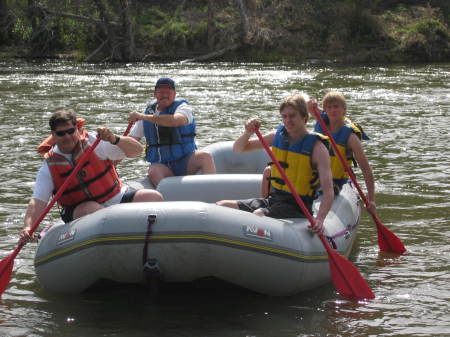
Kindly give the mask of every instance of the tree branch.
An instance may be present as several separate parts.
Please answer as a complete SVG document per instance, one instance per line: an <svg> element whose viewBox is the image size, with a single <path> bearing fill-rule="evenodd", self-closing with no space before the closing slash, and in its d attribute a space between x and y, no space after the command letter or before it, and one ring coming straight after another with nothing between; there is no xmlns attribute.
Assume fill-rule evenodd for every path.
<svg viewBox="0 0 450 337"><path fill-rule="evenodd" d="M88 17L73 14L69 13L53 11L46 8L45 9L43 8L47 14L51 15L73 19L75 20L98 25L103 25L104 23L103 21ZM108 22L108 24L118 27L120 26L118 23L114 22Z"/></svg>

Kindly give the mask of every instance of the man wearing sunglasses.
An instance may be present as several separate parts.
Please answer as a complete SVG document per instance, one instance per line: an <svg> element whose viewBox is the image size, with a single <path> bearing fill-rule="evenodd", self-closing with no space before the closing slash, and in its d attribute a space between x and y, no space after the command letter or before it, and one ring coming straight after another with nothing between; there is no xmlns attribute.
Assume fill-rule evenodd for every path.
<svg viewBox="0 0 450 337"><path fill-rule="evenodd" d="M123 185L116 171L113 161L136 157L142 153L143 146L133 138L128 136L118 136L106 127L101 127L96 130L101 140L81 170L69 184L57 202L61 209L61 216L64 222L69 222L82 216L118 203L153 201L163 201L163 196L155 190L144 189L136 191L128 191L128 187ZM21 232L21 239L27 241L32 239L29 233L30 228L46 207L52 195L56 193L68 177L82 155L96 139L97 134L78 130L75 113L71 110L58 110L51 117L49 123L55 144L44 155L45 160L37 174L33 196L29 202L24 221L24 228Z"/></svg>
<svg viewBox="0 0 450 337"><path fill-rule="evenodd" d="M148 171L148 175L153 185L157 186L161 179L171 176L179 176L195 174L200 171L204 174L216 174L216 169L211 154L197 149L195 142L196 130L196 125L192 109L185 99L176 99L175 82L166 76L156 82L154 93L155 100L148 104L144 113L134 112L129 113L129 121L138 121L131 130L130 135L139 141L144 135L147 141L146 154L146 160L151 163Z"/></svg>

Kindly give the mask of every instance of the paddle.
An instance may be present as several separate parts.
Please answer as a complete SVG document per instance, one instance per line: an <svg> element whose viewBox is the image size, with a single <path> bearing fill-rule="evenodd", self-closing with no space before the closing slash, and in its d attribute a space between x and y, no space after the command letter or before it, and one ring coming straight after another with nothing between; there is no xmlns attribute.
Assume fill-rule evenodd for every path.
<svg viewBox="0 0 450 337"><path fill-rule="evenodd" d="M383 225L378 217L375 213L369 211L376 225L377 229L378 243L380 250L385 251L403 254L406 250L402 242L396 235ZM340 161L344 167L345 171L349 174L350 179L357 190L367 209L369 202L357 181L355 176L353 172L344 158L324 121L321 117L319 112L316 108L313 112L315 116L321 127L329 138L331 142L333 148Z"/></svg>
<svg viewBox="0 0 450 337"><path fill-rule="evenodd" d="M61 196L66 189L68 185L75 176L80 170L88 158L97 146L101 139L98 137L96 140L82 156L70 175L67 178L54 196L50 203L47 206L41 214L35 221L28 232L32 235L37 228L40 224L40 223L52 207ZM3 259L0 263L0 296L1 296L11 280L11 276L15 258L25 244L24 242L20 242L10 255Z"/></svg>
<svg viewBox="0 0 450 337"><path fill-rule="evenodd" d="M129 133L131 129L135 122L136 121L130 121L128 124L128 125L123 135L123 136L127 136Z"/></svg>
<svg viewBox="0 0 450 337"><path fill-rule="evenodd" d="M123 136L127 136L129 133L131 129L135 122L136 121L130 121L128 124L128 125L124 133L123 132ZM114 162L113 160L113 165L116 167L121 161L122 160L115 160Z"/></svg>
<svg viewBox="0 0 450 337"><path fill-rule="evenodd" d="M349 261L332 249L326 241L323 235L319 234L318 236L327 252L332 280L336 289L342 296L354 299L372 299L376 297L369 286L361 275L356 267ZM315 221L286 175L285 172L271 150L258 129L256 129L255 132L258 138L280 173L284 181L288 186L297 203L313 227L315 225Z"/></svg>

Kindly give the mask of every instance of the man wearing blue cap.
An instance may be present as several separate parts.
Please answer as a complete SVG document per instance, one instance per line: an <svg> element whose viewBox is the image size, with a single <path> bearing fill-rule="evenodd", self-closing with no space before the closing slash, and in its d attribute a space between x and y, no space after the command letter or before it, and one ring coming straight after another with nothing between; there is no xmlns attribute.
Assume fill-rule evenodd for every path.
<svg viewBox="0 0 450 337"><path fill-rule="evenodd" d="M156 82L154 93L155 100L151 101L147 106L144 113L134 112L129 112L129 119L136 122L129 135L139 140L145 136L147 144L146 149L146 160L151 163L148 173L151 182L156 187L163 178L171 176L178 176L196 174L199 170L204 174L216 174L216 169L211 154L196 149L195 136L196 125L192 109L185 99L176 99L175 83L171 78L163 77Z"/></svg>

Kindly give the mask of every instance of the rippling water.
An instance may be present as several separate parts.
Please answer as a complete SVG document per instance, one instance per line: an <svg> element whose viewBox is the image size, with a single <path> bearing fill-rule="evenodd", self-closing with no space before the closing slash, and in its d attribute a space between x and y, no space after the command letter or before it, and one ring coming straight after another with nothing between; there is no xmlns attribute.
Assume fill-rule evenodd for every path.
<svg viewBox="0 0 450 337"><path fill-rule="evenodd" d="M183 64L82 65L62 62L42 63L0 62L0 258L5 257L15 246L28 200L32 193L34 177L41 161L34 149L48 133L48 117L59 107L73 108L86 119L89 129L106 124L120 133L126 128L127 111L142 109L152 93L154 83L159 76L168 75L176 80L179 95L188 99L194 107L198 124L198 143L201 148L217 141L235 139L241 131L243 121L252 115L264 120L264 128L272 130L278 123L278 105L283 97L299 90L320 98L327 89L336 89L347 95L349 116L361 123L372 139L365 147L376 176L377 200L380 219L407 245L408 253L400 257L378 253L375 227L368 215L364 216L358 241L351 258L367 280L377 296L375 300L362 304L346 302L329 285L307 293L287 298L272 298L234 289L214 289L199 291L194 288L178 289L156 300L143 295L141 289L127 287L73 296L59 296L44 292L37 283L33 265L35 244L28 244L16 258L12 281L0 301L0 336L353 336L450 336L450 229L450 153L448 144L450 121L450 65L367 67L318 67L298 65L214 63L210 64ZM121 176L131 180L141 176L147 167L143 160L127 160L120 165ZM58 218L54 211L42 223L47 224Z"/></svg>

